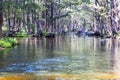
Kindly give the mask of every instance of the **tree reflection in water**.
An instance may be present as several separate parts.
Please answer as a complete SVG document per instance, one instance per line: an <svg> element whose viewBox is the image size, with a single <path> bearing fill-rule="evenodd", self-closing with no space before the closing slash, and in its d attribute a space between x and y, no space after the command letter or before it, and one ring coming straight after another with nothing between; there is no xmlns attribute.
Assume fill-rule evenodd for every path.
<svg viewBox="0 0 120 80"><path fill-rule="evenodd" d="M83 80L83 79L87 79L86 74L91 80L94 78L98 79L103 79L103 77L108 78L114 79L119 78L120 74L120 53L119 55L120 49L120 43L118 40L108 39L104 39L89 37L78 37L74 35L66 35L64 36L59 36L53 39L41 38L30 38L21 40L22 43L18 46L15 48L1 52L0 59L0 73L6 72L8 75L12 73L18 74L18 73L22 74L31 73L35 75L37 74L41 75L42 74L49 76L49 74L52 76L66 77L67 75L67 78L71 76L69 74L76 77L76 76ZM56 74L57 74L59 75L55 75ZM64 76L63 74L64 72Z"/></svg>

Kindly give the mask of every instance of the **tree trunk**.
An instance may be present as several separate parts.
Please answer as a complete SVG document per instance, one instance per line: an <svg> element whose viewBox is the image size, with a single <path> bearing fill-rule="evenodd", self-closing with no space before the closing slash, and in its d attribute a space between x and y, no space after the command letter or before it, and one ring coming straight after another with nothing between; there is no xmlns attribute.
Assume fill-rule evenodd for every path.
<svg viewBox="0 0 120 80"><path fill-rule="evenodd" d="M53 11L53 2L51 2L51 32L54 32L54 27L53 29L54 25L53 20L53 14L54 16Z"/></svg>
<svg viewBox="0 0 120 80"><path fill-rule="evenodd" d="M3 35L2 34L2 29L3 19L2 6L0 6L0 37L1 39ZM2 0L0 0L0 5L2 2Z"/></svg>

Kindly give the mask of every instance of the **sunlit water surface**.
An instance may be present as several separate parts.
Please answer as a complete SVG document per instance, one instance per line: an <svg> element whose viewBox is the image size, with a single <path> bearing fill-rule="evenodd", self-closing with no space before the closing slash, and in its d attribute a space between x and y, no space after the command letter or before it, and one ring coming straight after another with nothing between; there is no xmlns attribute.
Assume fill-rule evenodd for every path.
<svg viewBox="0 0 120 80"><path fill-rule="evenodd" d="M107 39L106 40L98 38L88 37L80 37L73 35L68 35L64 36L59 36L54 39L39 38L23 38L17 39L22 43L16 47L9 50L1 51L0 52L0 76L1 74L0 80L120 80L120 42L119 40Z"/></svg>

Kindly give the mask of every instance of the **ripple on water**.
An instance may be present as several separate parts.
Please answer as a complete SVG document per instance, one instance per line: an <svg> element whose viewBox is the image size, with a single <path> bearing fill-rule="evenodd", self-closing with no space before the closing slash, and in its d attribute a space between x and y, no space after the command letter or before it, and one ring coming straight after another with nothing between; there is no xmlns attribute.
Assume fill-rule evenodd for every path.
<svg viewBox="0 0 120 80"><path fill-rule="evenodd" d="M1 69L0 70L2 72L23 72L27 73L25 72L29 73L33 73L37 71L46 71L44 70L49 71L58 71L63 69L65 64L68 64L68 61L63 58L62 59L60 58L52 58L50 59L38 60L31 63L14 63L7 66Z"/></svg>

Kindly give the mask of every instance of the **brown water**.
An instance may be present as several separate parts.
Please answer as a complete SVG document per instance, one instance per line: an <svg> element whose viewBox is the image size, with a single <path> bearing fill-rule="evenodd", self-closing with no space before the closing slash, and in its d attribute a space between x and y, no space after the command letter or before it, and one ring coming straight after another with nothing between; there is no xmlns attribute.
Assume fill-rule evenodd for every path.
<svg viewBox="0 0 120 80"><path fill-rule="evenodd" d="M40 39L34 38L26 38L20 39L18 40L22 43L20 45L16 47L9 50L1 51L0 52L0 76L1 74L0 80L120 80L120 41L118 40L107 39L105 40L99 38L87 37L78 37L74 35L68 35L66 36L59 36L54 39L48 39L42 38L44 39L38 38Z"/></svg>

